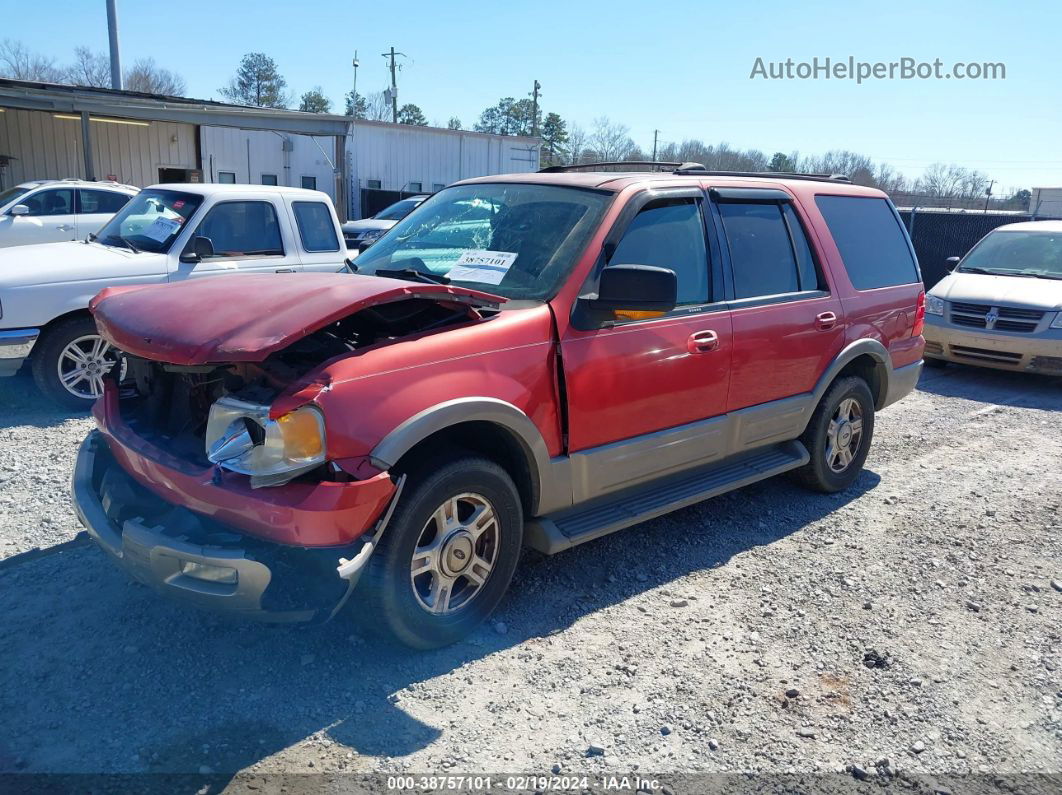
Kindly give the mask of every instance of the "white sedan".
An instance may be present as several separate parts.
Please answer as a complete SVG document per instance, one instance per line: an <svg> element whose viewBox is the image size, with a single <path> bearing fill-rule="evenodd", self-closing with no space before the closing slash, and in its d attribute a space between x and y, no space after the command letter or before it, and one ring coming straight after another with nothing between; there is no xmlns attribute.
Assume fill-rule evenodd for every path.
<svg viewBox="0 0 1062 795"><path fill-rule="evenodd" d="M0 247L78 240L96 232L140 190L135 187L112 182L94 182L73 179L33 181L22 183L0 193Z"/></svg>

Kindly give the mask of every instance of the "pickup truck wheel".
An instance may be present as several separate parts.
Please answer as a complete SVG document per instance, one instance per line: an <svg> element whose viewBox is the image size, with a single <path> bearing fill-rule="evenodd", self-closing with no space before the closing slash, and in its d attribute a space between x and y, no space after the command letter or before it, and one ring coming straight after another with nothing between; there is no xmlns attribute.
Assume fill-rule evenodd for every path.
<svg viewBox="0 0 1062 795"><path fill-rule="evenodd" d="M448 645L465 636L497 607L511 580L522 548L523 518L520 497L512 480L500 466L483 458L468 456L410 472L408 485L371 561L361 594L371 604L365 614L373 623L382 623L399 641L415 648L432 648Z"/></svg>
<svg viewBox="0 0 1062 795"><path fill-rule="evenodd" d="M47 330L33 351L32 370L35 381L43 393L53 401L69 409L87 410L103 391L103 376L120 363L120 353L99 335L92 317L72 317Z"/></svg>
<svg viewBox="0 0 1062 795"><path fill-rule="evenodd" d="M850 486L859 475L866 460L872 438L874 425L874 402L869 387L862 378L848 377L837 381L829 388L817 407L804 433L800 438L810 454L810 462L794 472L795 479L807 488L827 493L839 492Z"/></svg>

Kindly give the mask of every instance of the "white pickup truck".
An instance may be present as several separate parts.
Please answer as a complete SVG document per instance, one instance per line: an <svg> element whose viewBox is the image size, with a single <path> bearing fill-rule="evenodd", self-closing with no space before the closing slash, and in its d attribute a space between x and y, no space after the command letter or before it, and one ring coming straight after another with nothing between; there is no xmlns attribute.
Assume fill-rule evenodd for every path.
<svg viewBox="0 0 1062 795"><path fill-rule="evenodd" d="M87 309L90 299L106 286L151 284L221 274L276 272L281 279L305 271L340 271L349 267L341 229L329 196L321 192L287 187L221 184L176 184L147 187L123 207L98 233L83 241L21 246L0 250L0 375L14 375L28 359L37 384L48 397L70 408L86 408L102 391L102 376L119 361L116 352L99 336Z"/></svg>

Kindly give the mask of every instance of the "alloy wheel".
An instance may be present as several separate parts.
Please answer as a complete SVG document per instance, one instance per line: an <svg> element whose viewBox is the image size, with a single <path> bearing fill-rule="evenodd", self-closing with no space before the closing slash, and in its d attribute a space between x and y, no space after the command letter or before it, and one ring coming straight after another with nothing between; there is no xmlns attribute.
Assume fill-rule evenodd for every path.
<svg viewBox="0 0 1062 795"><path fill-rule="evenodd" d="M413 553L410 565L410 577L415 597L423 609L435 615L451 614L465 607L482 591L496 564L499 550L500 526L494 508L484 496L472 493L461 493L448 499L434 511L422 530Z"/></svg>
<svg viewBox="0 0 1062 795"><path fill-rule="evenodd" d="M825 453L826 462L831 471L838 473L844 472L855 458L861 444L863 433L863 411L858 401L853 398L846 398L840 402L829 424L827 431L827 443Z"/></svg>
<svg viewBox="0 0 1062 795"><path fill-rule="evenodd" d="M103 378L120 360L119 352L100 336L92 334L79 337L71 341L61 352L57 360L58 380L69 393L79 398L90 400L97 398L103 394Z"/></svg>

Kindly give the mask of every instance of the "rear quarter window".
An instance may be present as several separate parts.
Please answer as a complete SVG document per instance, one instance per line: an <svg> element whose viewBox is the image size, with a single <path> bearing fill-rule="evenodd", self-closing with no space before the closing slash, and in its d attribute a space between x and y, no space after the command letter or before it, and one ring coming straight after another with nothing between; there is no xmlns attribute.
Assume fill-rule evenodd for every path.
<svg viewBox="0 0 1062 795"><path fill-rule="evenodd" d="M856 289L863 290L920 282L917 265L900 222L888 201L880 198L818 195L816 203L825 220L840 253L851 282Z"/></svg>

